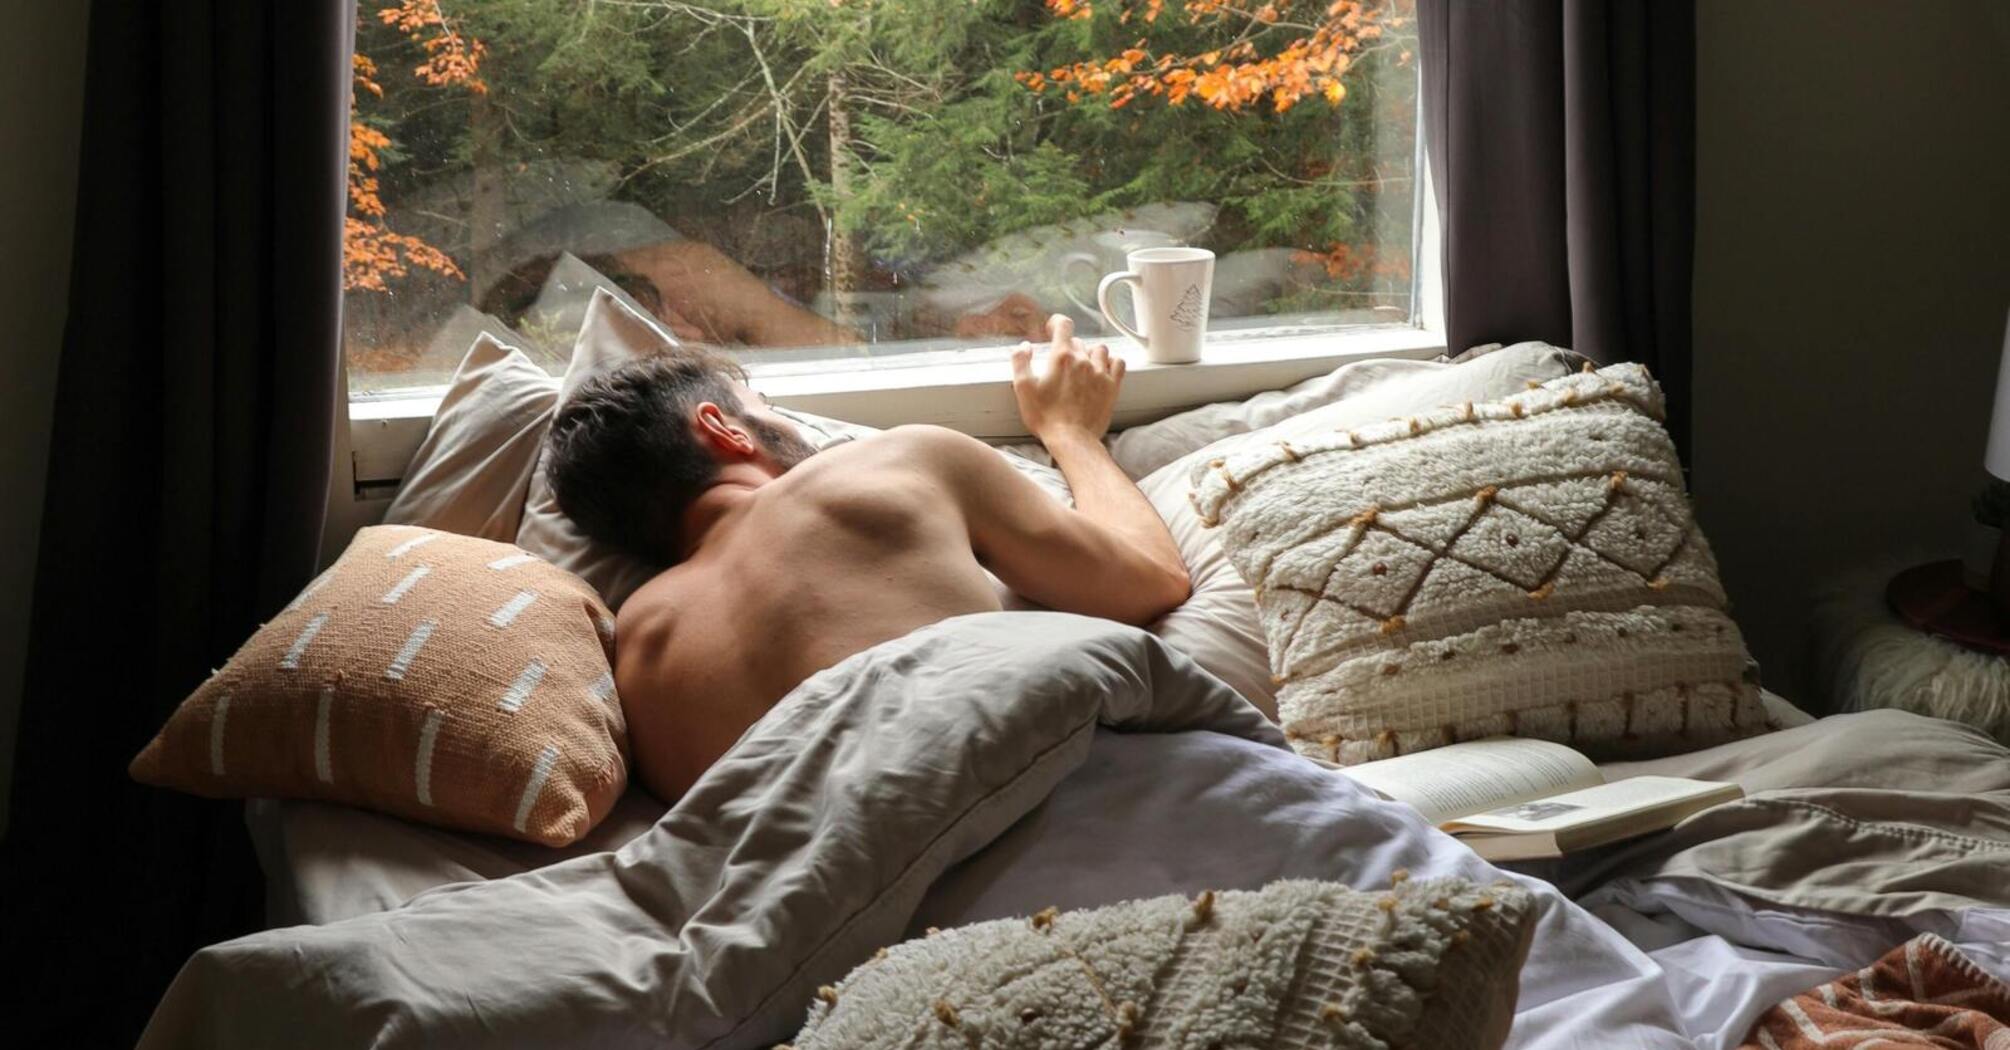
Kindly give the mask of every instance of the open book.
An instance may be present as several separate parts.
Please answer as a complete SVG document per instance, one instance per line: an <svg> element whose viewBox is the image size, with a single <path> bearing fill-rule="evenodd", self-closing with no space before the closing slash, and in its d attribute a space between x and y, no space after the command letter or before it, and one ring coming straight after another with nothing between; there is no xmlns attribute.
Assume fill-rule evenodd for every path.
<svg viewBox="0 0 2010 1050"><path fill-rule="evenodd" d="M1459 838L1485 859L1496 861L1547 858L1664 829L1711 806L1743 797L1736 784L1646 775L1607 783L1591 760L1567 746L1537 739L1499 737L1462 743L1339 770L1385 798L1410 804L1441 829Z"/></svg>

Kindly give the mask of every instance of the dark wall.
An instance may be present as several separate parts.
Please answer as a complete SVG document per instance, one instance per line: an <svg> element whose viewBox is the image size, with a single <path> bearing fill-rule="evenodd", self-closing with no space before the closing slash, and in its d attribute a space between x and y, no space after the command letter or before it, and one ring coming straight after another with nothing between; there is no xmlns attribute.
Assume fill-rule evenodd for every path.
<svg viewBox="0 0 2010 1050"><path fill-rule="evenodd" d="M1949 0L1894 4L1870 0L1703 0L1698 9L1698 168L1695 279L1695 494L1742 623L1774 689L1803 701L1809 594L1824 583L1870 563L1960 550L1969 495L1982 479L1981 460L2010 297L2010 4Z"/></svg>

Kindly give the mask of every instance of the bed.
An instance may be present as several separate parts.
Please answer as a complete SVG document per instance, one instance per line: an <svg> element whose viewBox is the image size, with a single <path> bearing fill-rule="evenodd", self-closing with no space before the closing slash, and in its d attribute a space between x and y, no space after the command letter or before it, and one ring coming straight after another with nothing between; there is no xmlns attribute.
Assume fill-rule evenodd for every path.
<svg viewBox="0 0 2010 1050"><path fill-rule="evenodd" d="M1261 691L1262 654L1225 660L1202 629L1157 634L1057 612L1011 611L953 618L861 653L811 678L762 719L692 791L669 808L632 789L586 837L562 849L454 832L319 802L253 801L246 814L267 877L270 930L198 952L161 1002L144 1047L297 1045L765 1047L792 1037L819 990L886 945L973 923L1174 893L1190 895L1310 878L1370 889L1405 878L1511 879L1532 897L1536 918L1507 1046L1534 1048L1741 1046L1756 1017L1785 998L1862 967L1919 934L1940 936L1997 979L2010 978L2010 752L1971 728L1891 711L1812 719L1774 695L1763 699L1772 732L1683 755L1605 766L1608 778L1653 773L1739 782L1748 797L1701 813L1668 832L1551 862L1495 868L1418 816L1289 748ZM1200 429L1177 449L1118 449L1137 477L1213 440L1354 395L1368 418L1390 411L1362 375L1340 372L1317 385L1174 422L1165 432ZM1248 589L1216 552L1195 585L1209 597L1249 606ZM1495 354L1487 382L1516 388L1548 373L1517 374ZM1140 482L1162 512L1185 503L1185 485L1156 487ZM1197 606L1192 623L1218 628L1223 606ZM1220 634L1239 646L1255 633L1238 622ZM1554 370L1547 347L1523 365Z"/></svg>
<svg viewBox="0 0 2010 1050"><path fill-rule="evenodd" d="M1285 749L1266 718L1161 642L1134 629L1052 613L1009 612L957 618L872 650L810 680L734 749L743 767L714 778L657 820L640 796L555 865L558 854L310 804L261 804L253 818L282 921L308 921L199 953L162 1004L147 1045L255 1045L280 1033L317 1032L323 1044L765 1046L783 1037L834 963L935 927L1164 893L1254 887L1288 876L1385 886L1395 872L1494 878L1499 873L1414 814ZM1649 840L1510 874L1539 901L1510 1047L1737 1046L1756 1015L1780 999L1863 965L1915 933L1938 933L2000 978L2010 964L2010 754L1974 730L1893 711L1833 717L1693 754L1614 768L1739 779L1751 795ZM887 667L919 664L962 669L886 688ZM779 950L785 944L816 944L810 958ZM742 1003L736 988L769 991Z"/></svg>

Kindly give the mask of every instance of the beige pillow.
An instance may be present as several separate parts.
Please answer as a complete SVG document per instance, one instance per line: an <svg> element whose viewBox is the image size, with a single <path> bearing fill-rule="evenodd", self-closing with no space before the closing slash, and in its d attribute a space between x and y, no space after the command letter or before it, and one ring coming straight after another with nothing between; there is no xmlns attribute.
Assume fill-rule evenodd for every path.
<svg viewBox="0 0 2010 1050"><path fill-rule="evenodd" d="M1567 377L1496 401L1468 403L1352 429L1248 445L1195 467L1193 497L1201 521L1219 524L1227 554L1257 592L1273 667L1284 681L1278 703L1285 732L1300 752L1351 764L1496 734L1536 736L1576 745L1599 761L1688 751L1762 731L1766 721L1739 631L1728 615L1712 555L1691 514L1675 449L1661 425L1662 393L1642 367L1628 364Z"/></svg>
<svg viewBox="0 0 2010 1050"><path fill-rule="evenodd" d="M558 381L521 351L486 332L478 336L454 374L426 436L414 454L401 485L385 513L385 523L415 525L507 542L515 538L540 447L558 399Z"/></svg>
<svg viewBox="0 0 2010 1050"><path fill-rule="evenodd" d="M1238 449L1373 422L1451 404L1497 398L1526 388L1528 384L1567 375L1580 357L1546 344L1525 342L1460 364L1402 360L1376 360L1350 365L1282 393L1260 395L1243 403L1204 407L1143 429L1161 428L1148 441L1145 434L1126 448L1121 434L1112 446L1134 465L1146 461L1180 438L1226 431L1231 435L1181 457L1143 478L1140 488L1167 523L1192 576L1194 596L1151 628L1157 635L1191 657L1273 718L1277 717L1277 696L1253 590L1224 553L1218 535L1195 516L1189 497L1193 467Z"/></svg>
<svg viewBox="0 0 2010 1050"><path fill-rule="evenodd" d="M1367 893L1330 883L1285 880L1258 890L1161 897L1088 910L980 923L898 945L819 993L794 1049L1025 1047L1331 1047L1343 1050L1382 1050L1394 1046L1455 1050L1496 1050L1508 1034L1535 918L1529 895L1507 883L1484 888L1462 879L1399 883L1391 892Z"/></svg>
<svg viewBox="0 0 2010 1050"><path fill-rule="evenodd" d="M406 525L362 529L343 555L190 696L130 766L136 780L206 796L318 799L351 804L450 828L499 834L559 847L578 839L607 813L626 785L625 727L612 677L613 619L605 605L582 581L512 546Z"/></svg>
<svg viewBox="0 0 2010 1050"><path fill-rule="evenodd" d="M589 538L560 508L546 474L545 458L540 455L532 476L516 541L521 547L588 581L610 606L617 609L633 591L661 571L659 567ZM636 359L676 349L680 343L603 288L596 289L579 330L559 394L559 403L588 379Z"/></svg>

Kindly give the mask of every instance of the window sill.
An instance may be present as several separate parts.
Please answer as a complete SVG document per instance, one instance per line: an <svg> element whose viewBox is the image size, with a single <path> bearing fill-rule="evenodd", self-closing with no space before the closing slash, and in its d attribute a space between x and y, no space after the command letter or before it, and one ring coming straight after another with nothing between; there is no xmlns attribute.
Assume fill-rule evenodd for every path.
<svg viewBox="0 0 2010 1050"><path fill-rule="evenodd" d="M909 423L936 424L994 441L1026 438L1011 390L1007 347L960 350L954 359L915 363L892 358L854 358L832 361L827 369L803 373L799 367L751 367L750 383L781 407L880 428ZM1258 392L1283 388L1357 360L1388 357L1426 359L1446 352L1442 333L1406 325L1319 332L1226 333L1209 345L1202 362L1162 366L1145 362L1142 348L1126 338L1110 345L1130 363L1113 420L1115 429L1142 424L1200 404L1245 398ZM438 391L409 396L356 400L349 405L355 482L359 495L386 493L395 487L440 403Z"/></svg>
<svg viewBox="0 0 2010 1050"><path fill-rule="evenodd" d="M991 441L1026 438L1011 391L1008 348L965 351L963 360L919 365L883 365L868 358L841 362L837 368L810 374L779 374L758 368L750 370L752 385L782 407L881 428L909 422L942 425ZM1440 334L1406 326L1224 338L1209 346L1202 362L1164 366L1145 362L1143 349L1128 338L1110 343L1130 363L1112 425L1116 428L1139 425L1196 405L1243 398L1260 391L1278 389L1330 371L1349 361L1380 357L1431 357L1445 352Z"/></svg>

